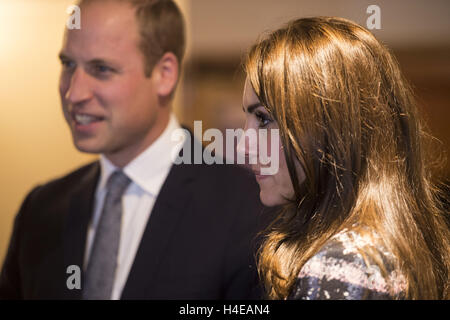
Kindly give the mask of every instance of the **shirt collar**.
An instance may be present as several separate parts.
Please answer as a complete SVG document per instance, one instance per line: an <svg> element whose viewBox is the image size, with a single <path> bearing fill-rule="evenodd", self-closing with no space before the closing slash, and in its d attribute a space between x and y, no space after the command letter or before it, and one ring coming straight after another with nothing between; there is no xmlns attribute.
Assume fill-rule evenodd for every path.
<svg viewBox="0 0 450 320"><path fill-rule="evenodd" d="M124 173L136 184L145 191L156 197L161 187L172 164L172 154L180 151L184 141L172 141L172 133L176 130L181 128L175 116L171 114L168 124L163 132L150 146L123 168ZM111 173L118 169L115 165L110 162L104 155L100 156L101 173L98 190L104 190L108 178Z"/></svg>

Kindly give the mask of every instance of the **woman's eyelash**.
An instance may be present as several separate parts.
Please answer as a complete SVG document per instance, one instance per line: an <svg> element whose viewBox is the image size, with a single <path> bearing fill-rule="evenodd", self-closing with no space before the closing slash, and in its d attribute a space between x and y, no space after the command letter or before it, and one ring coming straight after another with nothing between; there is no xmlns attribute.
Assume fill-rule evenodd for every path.
<svg viewBox="0 0 450 320"><path fill-rule="evenodd" d="M259 112L255 112L255 116L256 116L260 124L259 126L261 127L265 127L266 126L272 121L269 116L266 115L266 114Z"/></svg>

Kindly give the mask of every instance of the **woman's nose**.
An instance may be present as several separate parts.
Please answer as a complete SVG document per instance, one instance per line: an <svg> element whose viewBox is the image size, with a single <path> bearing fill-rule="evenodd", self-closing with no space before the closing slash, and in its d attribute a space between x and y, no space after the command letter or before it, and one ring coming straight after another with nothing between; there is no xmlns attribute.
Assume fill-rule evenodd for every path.
<svg viewBox="0 0 450 320"><path fill-rule="evenodd" d="M257 137L257 133L255 129L246 127L243 131L238 142L237 147L237 151L238 155L246 157L246 164L248 159L248 164L256 164L258 148L257 147L258 140Z"/></svg>

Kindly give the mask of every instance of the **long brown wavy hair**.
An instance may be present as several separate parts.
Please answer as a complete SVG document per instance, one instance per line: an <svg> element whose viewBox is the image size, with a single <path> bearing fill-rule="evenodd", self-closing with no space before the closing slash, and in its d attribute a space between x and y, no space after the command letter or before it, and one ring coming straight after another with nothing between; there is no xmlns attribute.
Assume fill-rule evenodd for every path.
<svg viewBox="0 0 450 320"><path fill-rule="evenodd" d="M250 50L245 63L247 76L260 101L277 122L295 194L268 229L259 253L259 270L269 298L282 299L288 296L303 265L334 235L345 228L371 231L378 235L383 246L393 253L406 280L406 299L449 299L449 230L444 215L444 210L438 199L438 188L433 179L430 160L424 157L430 154L425 149L434 138L426 133L425 126L419 115L412 89L402 75L394 56L366 29L348 20L330 17L316 17L295 20L256 43ZM299 183L294 161L299 161L306 175L305 183ZM384 269L383 260L374 252L365 252Z"/></svg>

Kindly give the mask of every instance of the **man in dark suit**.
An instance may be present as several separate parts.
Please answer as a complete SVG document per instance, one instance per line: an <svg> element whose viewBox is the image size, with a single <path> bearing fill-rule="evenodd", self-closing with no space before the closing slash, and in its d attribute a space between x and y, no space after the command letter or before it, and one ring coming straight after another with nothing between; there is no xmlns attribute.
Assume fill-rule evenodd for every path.
<svg viewBox="0 0 450 320"><path fill-rule="evenodd" d="M117 1L86 0L81 2L81 29L67 30L60 56L62 64L60 91L63 111L72 133L74 144L80 151L101 154L100 160L85 166L61 178L35 188L25 199L16 218L9 248L0 277L0 298L25 299L243 299L260 297L254 258L255 240L262 212L255 180L235 166L225 165L188 164L173 165L171 156L182 152L182 146L190 145L191 137L187 134L182 141L174 142L171 138L180 127L171 110L172 97L177 83L184 46L184 32L181 14L173 2L161 0ZM112 191L108 181L118 173L127 181L114 202L108 200ZM106 217L113 212L119 214L105 225ZM118 220L120 229L114 229ZM116 249L109 248L114 242Z"/></svg>

